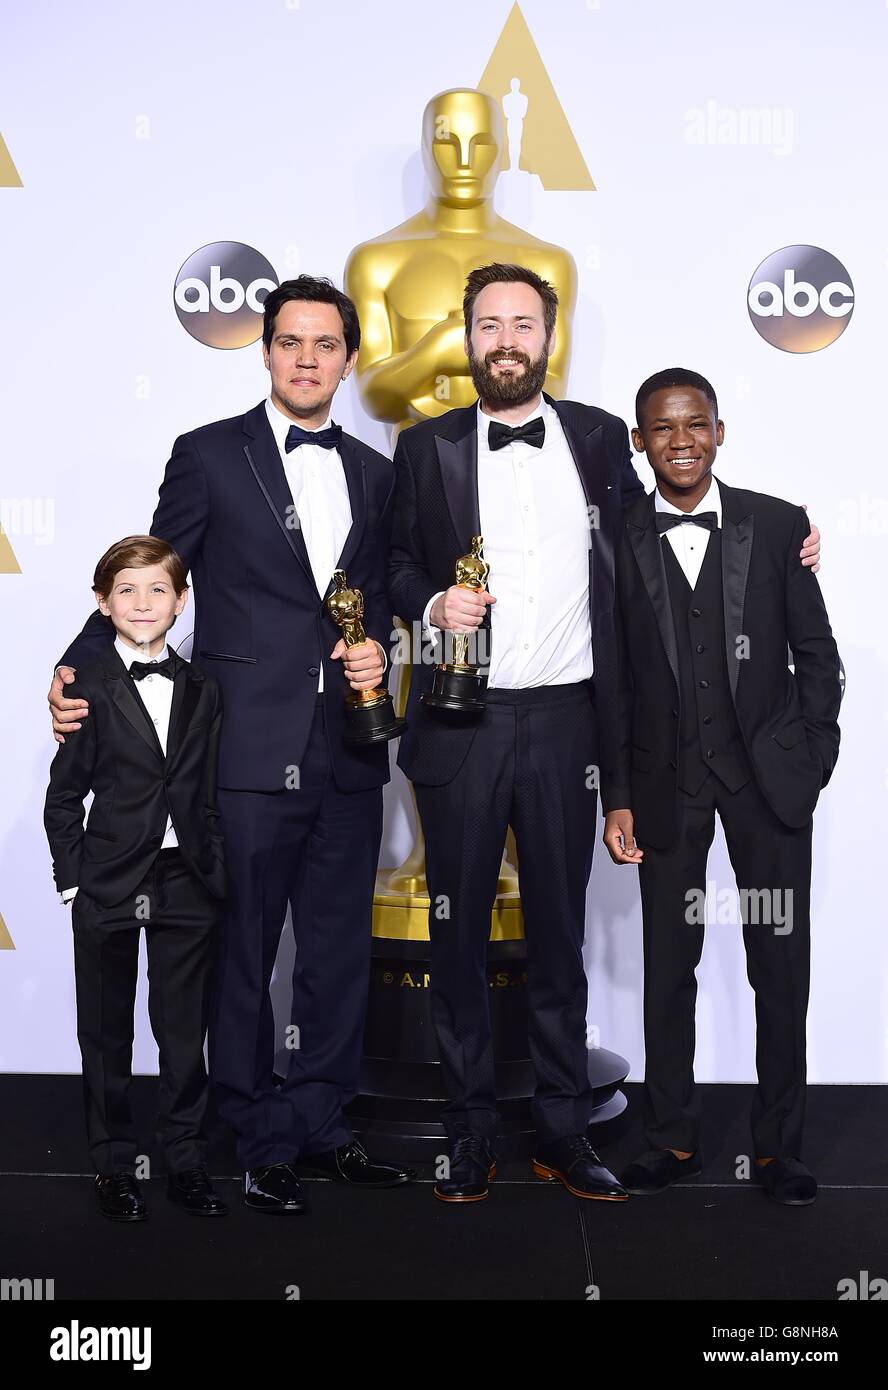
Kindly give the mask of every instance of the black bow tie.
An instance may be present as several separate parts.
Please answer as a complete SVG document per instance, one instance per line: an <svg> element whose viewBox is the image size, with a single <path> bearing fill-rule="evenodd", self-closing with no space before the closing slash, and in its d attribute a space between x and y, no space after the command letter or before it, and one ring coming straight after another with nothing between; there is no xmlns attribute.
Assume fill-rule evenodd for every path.
<svg viewBox="0 0 888 1390"><path fill-rule="evenodd" d="M293 424L288 431L285 442L285 451L289 453L303 444L312 444L327 449L339 448L341 441L342 430L341 426L336 425L317 431L306 430Z"/></svg>
<svg viewBox="0 0 888 1390"><path fill-rule="evenodd" d="M174 672L172 658L168 657L164 661L149 663L134 661L130 664L130 674L135 680L139 681L150 675L157 674L174 680Z"/></svg>
<svg viewBox="0 0 888 1390"><path fill-rule="evenodd" d="M542 448L545 437L545 424L542 416L537 416L521 425L513 427L491 420L488 431L488 444L491 451L498 451L508 444L520 440L536 448Z"/></svg>
<svg viewBox="0 0 888 1390"><path fill-rule="evenodd" d="M674 527L687 523L699 526L712 531L718 529L718 522L717 515L715 511L681 515L659 512L655 512L655 520L658 533L662 535Z"/></svg>

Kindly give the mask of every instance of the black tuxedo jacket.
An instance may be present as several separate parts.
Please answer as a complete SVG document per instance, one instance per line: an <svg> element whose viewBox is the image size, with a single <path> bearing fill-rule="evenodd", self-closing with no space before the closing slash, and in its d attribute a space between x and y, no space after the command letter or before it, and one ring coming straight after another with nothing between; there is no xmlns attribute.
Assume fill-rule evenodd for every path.
<svg viewBox="0 0 888 1390"><path fill-rule="evenodd" d="M224 696L225 716L220 748L219 786L232 789L270 791L282 789L303 755L316 705L319 668L324 669L324 704L334 777L339 788L348 791L380 786L390 779L386 746L355 749L343 743L344 700L349 688L341 663L328 657L342 633L322 606L333 585L318 593L279 453L263 403L243 415L206 425L176 440L161 488L150 532L173 546L191 573L195 600L193 665L217 677ZM389 649L393 623L386 587L393 473L390 460L345 433L340 450L351 505L352 525L338 561L350 584L364 592L366 633ZM58 663L78 667L113 643L114 628L97 610Z"/></svg>
<svg viewBox="0 0 888 1390"><path fill-rule="evenodd" d="M738 721L759 788L782 823L797 828L807 823L836 763L839 747L840 661L816 575L800 563L799 552L810 527L805 511L780 499L719 484L722 498L722 587L728 679ZM638 842L664 849L672 843L677 821L677 773L679 726L678 656L668 587L652 492L638 501L626 515L617 569L621 648L619 755L602 787L604 809L632 808Z"/></svg>
<svg viewBox="0 0 888 1390"><path fill-rule="evenodd" d="M389 586L393 609L407 624L418 624L431 597L453 585L455 560L468 551L471 537L480 533L477 464L477 404L411 427L399 436L394 458L396 479ZM599 409L572 401L555 401L546 394L545 399L556 410L577 468L591 514L600 523L590 531L589 585L594 671L593 681L603 760L614 746L616 735L616 647L614 601L614 555L621 528L623 507L644 491L632 466L626 426L622 420ZM478 724L443 724L420 703L420 695L432 685L434 662L414 663L407 708L408 727L401 740L398 764L413 781L441 785L453 779L470 748ZM496 593L496 576L491 573L490 590ZM557 554L545 558L557 566Z"/></svg>
<svg viewBox="0 0 888 1390"><path fill-rule="evenodd" d="M152 720L123 661L113 646L82 668L65 693L90 701L90 714L79 731L67 737L53 759L43 817L52 855L55 881L59 891L77 886L103 906L113 906L133 892L147 873L162 844L169 813L184 861L215 897L226 897L227 883L216 796L216 773L223 705L217 681L197 671L171 650L175 676L165 757ZM85 830L83 800L89 791L95 792Z"/></svg>

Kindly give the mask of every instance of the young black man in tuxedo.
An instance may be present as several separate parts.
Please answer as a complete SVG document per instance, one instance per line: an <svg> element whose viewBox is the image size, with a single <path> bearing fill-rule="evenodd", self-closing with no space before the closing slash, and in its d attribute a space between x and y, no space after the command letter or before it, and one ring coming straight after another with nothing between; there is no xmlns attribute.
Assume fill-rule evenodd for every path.
<svg viewBox="0 0 888 1390"><path fill-rule="evenodd" d="M728 486L711 474L724 431L713 386L696 372L673 368L648 379L638 391L633 441L655 470L657 488L627 510L617 567L619 660L619 748L601 787L606 814L604 841L614 862L639 866L643 914L646 1137L650 1147L621 1176L629 1193L648 1195L700 1172L699 1107L694 1086L696 971L704 941L706 866L717 814L721 821L739 892L749 980L755 992L758 1082L751 1111L756 1176L769 1196L786 1205L808 1205L816 1196L816 1179L800 1158L805 1100L812 817L820 792L832 775L839 749L840 662L817 579L797 558L809 525L802 509L774 497Z"/></svg>

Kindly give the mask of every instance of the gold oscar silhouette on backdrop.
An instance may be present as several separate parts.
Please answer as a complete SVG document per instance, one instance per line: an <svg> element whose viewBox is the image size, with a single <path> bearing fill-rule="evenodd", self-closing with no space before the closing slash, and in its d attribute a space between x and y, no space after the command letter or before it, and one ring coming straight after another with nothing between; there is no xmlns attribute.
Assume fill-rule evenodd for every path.
<svg viewBox="0 0 888 1390"><path fill-rule="evenodd" d="M0 187L22 187L22 181L4 139L0 133Z"/></svg>
<svg viewBox="0 0 888 1390"><path fill-rule="evenodd" d="M498 215L493 206L494 189L507 152L499 100L476 89L453 89L435 95L426 106L422 126L422 152L431 192L425 208L396 227L353 249L345 270L345 288L359 312L363 335L356 373L360 395L369 415L393 425L393 443L401 429L477 399L465 352L462 301L466 277L472 269L494 261L526 265L555 286L560 299L557 345L549 363L546 386L551 395L563 396L568 376L571 320L576 299L576 268L568 251L541 240ZM400 868L379 877L374 912L374 934L427 939L428 892L424 870L425 848L417 816L414 850ZM517 874L506 857L501 870L492 939L522 936ZM406 706L407 672L399 690L399 714Z"/></svg>

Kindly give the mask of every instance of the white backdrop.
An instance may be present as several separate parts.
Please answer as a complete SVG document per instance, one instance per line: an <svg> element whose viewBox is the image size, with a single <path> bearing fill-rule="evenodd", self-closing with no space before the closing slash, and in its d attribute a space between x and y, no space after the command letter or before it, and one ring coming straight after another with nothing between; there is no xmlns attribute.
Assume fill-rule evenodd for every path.
<svg viewBox="0 0 888 1390"><path fill-rule="evenodd" d="M445 6L395 0L210 0L6 4L0 41L0 130L24 186L0 188L2 259L3 522L22 573L0 573L4 647L0 841L0 910L16 949L0 951L0 1070L77 1071L69 913L57 905L41 818L52 744L45 698L54 661L88 616L94 563L111 541L148 527L171 442L178 433L253 406L267 391L259 344L227 353L201 345L178 324L171 295L175 273L190 253L213 240L239 240L263 252L282 278L301 270L340 279L350 249L417 211L427 196L418 151L422 107L437 90L477 84L511 9L511 0L449 0ZM535 193L515 208L501 183L499 211L574 255L580 275L569 394L630 418L638 382L661 366L689 365L714 381L728 432L718 469L726 481L805 502L824 533L823 588L847 673L841 758L816 816L809 1078L822 1083L888 1081L888 976L881 834L888 763L882 601L888 509L878 420L882 409L888 268L884 163L888 13L884 0L856 0L840 9L821 0L748 0L742 7L683 0L523 0L522 10L598 190ZM852 277L856 304L845 334L823 351L798 356L769 346L752 327L745 302L751 274L771 251L797 242L826 248ZM592 875L587 922L591 1025L642 1074L640 911L634 870L613 868L602 851ZM744 1082L754 1077L754 1024L739 927L711 926L699 978L697 1079ZM410 838L402 781L389 788L382 864L398 862ZM387 430L365 416L352 381L338 394L335 418L378 448L388 450ZM136 1069L157 1068L141 992ZM720 838L709 863L717 891L733 882Z"/></svg>

